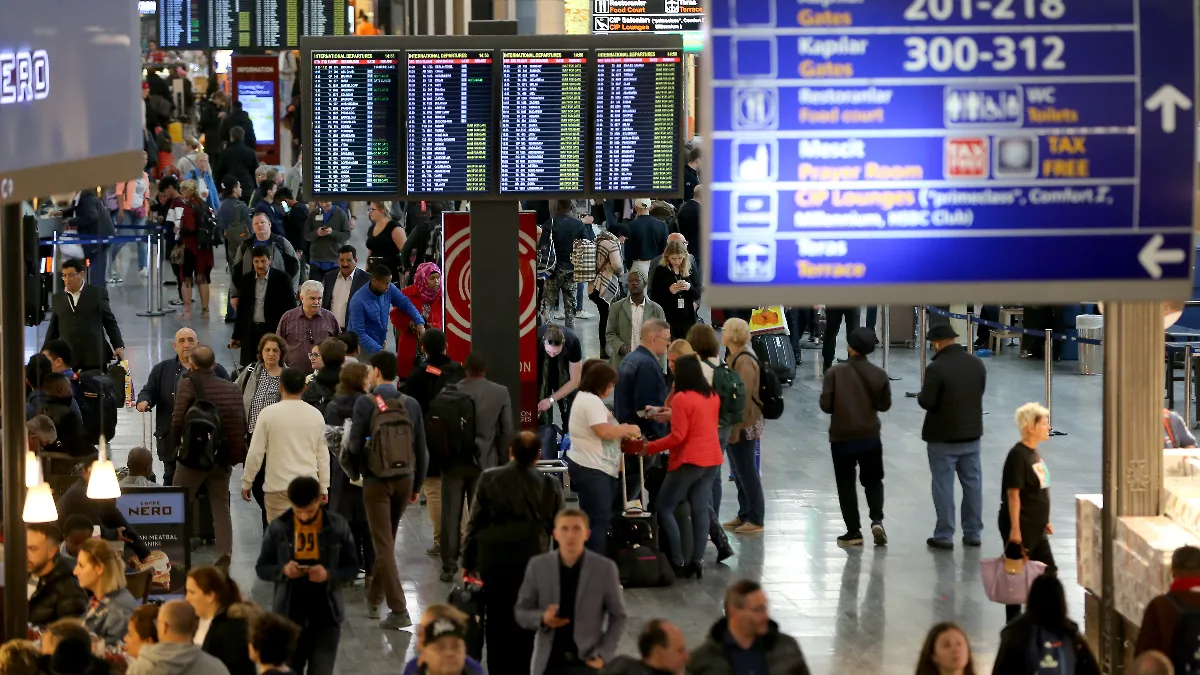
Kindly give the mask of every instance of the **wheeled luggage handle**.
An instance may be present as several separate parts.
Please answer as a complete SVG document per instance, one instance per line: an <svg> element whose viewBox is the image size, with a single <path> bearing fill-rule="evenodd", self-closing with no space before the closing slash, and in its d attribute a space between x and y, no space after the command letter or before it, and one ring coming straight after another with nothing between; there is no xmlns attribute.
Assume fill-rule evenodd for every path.
<svg viewBox="0 0 1200 675"><path fill-rule="evenodd" d="M621 454L621 487L622 491L621 498L624 505L623 512L626 516L650 515L646 506L648 501L646 492L644 474L644 455L638 454L640 474L640 500L637 501L639 505L631 508L629 504L626 475L627 475L627 469L625 463L626 454Z"/></svg>

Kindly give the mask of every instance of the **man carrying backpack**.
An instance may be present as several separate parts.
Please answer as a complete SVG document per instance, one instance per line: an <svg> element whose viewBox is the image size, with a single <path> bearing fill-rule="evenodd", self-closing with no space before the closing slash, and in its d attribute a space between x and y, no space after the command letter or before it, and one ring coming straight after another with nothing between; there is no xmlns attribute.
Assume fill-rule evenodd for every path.
<svg viewBox="0 0 1200 675"><path fill-rule="evenodd" d="M878 413L888 411L892 404L889 377L883 369L870 363L866 357L875 349L876 337L872 329L861 327L853 330L848 337L849 361L835 365L826 372L820 399L820 408L831 417L829 432L839 503L848 532L837 538L838 546L845 547L862 545L863 541L855 482L856 467L867 498L871 521L871 530L876 547L886 545L887 539L883 524L883 485L884 469L880 436L881 426Z"/></svg>
<svg viewBox="0 0 1200 675"><path fill-rule="evenodd" d="M417 401L423 412L424 419L428 419L431 404L446 385L459 382L465 375L462 366L445 355L446 345L445 335L440 329L430 328L420 338L420 347L427 360L423 368L412 370L403 387L403 392ZM422 489L433 528L434 546L426 551L428 555L436 557L441 555L442 511L442 454L430 438L430 454ZM430 433L427 423L426 434Z"/></svg>
<svg viewBox="0 0 1200 675"><path fill-rule="evenodd" d="M459 561L460 541L457 525L472 504L482 471L505 464L516 429L508 388L486 379L486 362L480 354L472 352L465 362L466 379L446 390L431 404L429 430L431 440L439 437L446 426L437 419L456 415L470 419L471 424L448 427L458 434L444 434L454 440L446 446L457 446L456 452L444 459L442 486L442 529L445 534L441 546L443 566L441 577L443 581L452 580Z"/></svg>
<svg viewBox="0 0 1200 675"><path fill-rule="evenodd" d="M1200 548L1184 545L1173 553L1171 561L1172 582L1168 592L1151 600L1146 608L1136 644L1135 656L1150 651L1158 651L1167 655L1173 663L1177 673L1196 672L1200 667L1200 659L1197 655L1196 645L1200 640L1200 594L1195 591L1200 588Z"/></svg>
<svg viewBox="0 0 1200 675"><path fill-rule="evenodd" d="M397 363L395 354L381 350L370 357L372 395L359 398L352 413L351 437L341 464L351 480L363 479L363 499L374 548L379 552L368 591L368 618L379 619L381 602L386 598L390 612L379 626L385 629L400 629L412 625L400 580L394 549L396 531L407 505L417 501L425 474L428 458L422 412L416 400L399 392L396 387Z"/></svg>
<svg viewBox="0 0 1200 675"><path fill-rule="evenodd" d="M232 552L232 527L229 503L229 486L232 467L244 463L247 451L246 441L247 429L242 393L236 384L220 377L214 372L215 358L213 350L207 346L196 346L191 351L192 372L181 378L174 403L169 447L176 448L177 467L173 479L174 486L187 488L189 501L194 500L200 487L205 485L213 513L218 552L217 566L228 569Z"/></svg>

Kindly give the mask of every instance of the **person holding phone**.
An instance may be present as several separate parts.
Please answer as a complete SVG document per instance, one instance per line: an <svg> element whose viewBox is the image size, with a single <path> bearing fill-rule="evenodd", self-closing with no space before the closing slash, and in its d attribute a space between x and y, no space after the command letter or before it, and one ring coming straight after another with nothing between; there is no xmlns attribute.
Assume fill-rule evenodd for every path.
<svg viewBox="0 0 1200 675"><path fill-rule="evenodd" d="M359 569L357 551L349 524L343 517L328 509L321 497L321 486L315 477L303 476L292 480L286 491L292 508L270 523L257 561L256 572L261 580L275 582L273 611L292 620L301 627L301 635L290 665L295 672L311 675L330 675L334 674L341 627L345 617L345 608L340 586L356 579Z"/></svg>

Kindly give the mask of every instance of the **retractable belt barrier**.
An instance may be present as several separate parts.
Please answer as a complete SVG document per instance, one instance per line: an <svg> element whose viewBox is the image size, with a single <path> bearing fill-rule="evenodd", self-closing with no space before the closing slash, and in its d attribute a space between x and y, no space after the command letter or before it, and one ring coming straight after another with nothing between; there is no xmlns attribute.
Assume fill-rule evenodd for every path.
<svg viewBox="0 0 1200 675"><path fill-rule="evenodd" d="M114 226L119 230L128 230L144 232L140 235L110 236L106 237L67 235L57 233L46 243L56 249L64 244L93 245L136 243L145 243L148 247L147 302L145 311L136 314L140 317L157 317L172 313L164 308L162 276L162 269L164 262L164 252L162 246L162 240L165 230L164 226L155 224L146 225L126 225Z"/></svg>

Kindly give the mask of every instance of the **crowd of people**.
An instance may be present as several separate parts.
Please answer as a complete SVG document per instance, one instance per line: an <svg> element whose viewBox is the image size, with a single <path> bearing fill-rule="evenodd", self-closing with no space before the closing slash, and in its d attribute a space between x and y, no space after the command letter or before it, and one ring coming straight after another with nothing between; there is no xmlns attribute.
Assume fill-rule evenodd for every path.
<svg viewBox="0 0 1200 675"><path fill-rule="evenodd" d="M477 352L458 363L446 354L437 227L448 204L369 202L364 270L350 238L354 223L349 203L302 202L278 171L257 165L248 121L234 103L204 150L197 145L153 185L148 174L103 193L83 190L65 212L81 232L156 221L165 225L181 320L208 319L216 248L223 246L232 281L225 315L237 359L227 370L189 326L176 331L173 357L156 364L134 398L139 412L152 414L162 484L184 487L191 502L208 510L216 565L188 570L185 600L144 605L127 590L125 572L148 565L149 549L112 503L86 497L89 464L110 436L95 393L112 358L122 359L124 342L104 286L118 282L116 251L97 248L59 265L64 290L54 295L46 342L27 367L30 448L83 467L83 474L58 497L59 523L29 525L30 623L41 631L41 649L13 641L0 650L0 672L100 673L93 645L126 654L115 666L131 673L334 673L345 609L342 589L363 577L370 616L384 630L413 626L395 554L397 527L410 506L424 500L443 581L484 588L477 617L448 604L425 607L417 627L418 656L405 673L480 673L485 653L490 673L808 673L800 645L771 621L765 590L754 580L739 580L726 589L723 617L690 653L681 629L662 619L647 621L638 638L639 657L616 654L627 624L622 588L635 585L622 550L635 544L641 514L653 516L658 550L672 581L703 577L709 540L718 564L736 554L729 538L763 534L768 516L758 462L769 420L779 418L778 369L756 345L745 311L729 310L719 328L705 317L699 250L699 150L689 150L686 199L535 203L538 213L537 431L517 431L508 389L487 379L488 362ZM1015 414L1020 438L1004 464L998 526L1008 556L1046 563L1024 606L1010 604L995 673L1034 672L1030 664L1067 663L1060 672L1097 672L1090 650L1069 617L1052 556L1048 468L1038 449L1049 433L1049 411L1030 403ZM859 327L857 310L827 307L822 330L816 309L788 308L794 351L806 331L823 346L822 411L830 415L829 441L847 548L865 543L855 481L864 488L873 543L885 547L881 414L893 403L888 374L867 360L879 341L871 326ZM927 544L934 551L955 547L954 477L962 486L962 544L977 548L983 541L981 443L986 370L947 324L935 323L925 337L936 349L920 392L936 520ZM1147 609L1138 667L1179 662L1175 639L1194 628L1187 592L1200 580L1200 550L1177 551L1173 592ZM270 612L245 601L227 572L234 563L230 488L241 464L237 495L258 505L263 533L254 572L275 588ZM933 627L919 655L917 674L975 673L966 633L951 623ZM576 327L585 295L596 307L600 354L587 359ZM130 484L156 485L151 450L137 447L129 453ZM720 519L726 458L737 495L737 515ZM563 461L569 482L538 469L543 460ZM846 325L847 358L834 359L841 323Z"/></svg>

